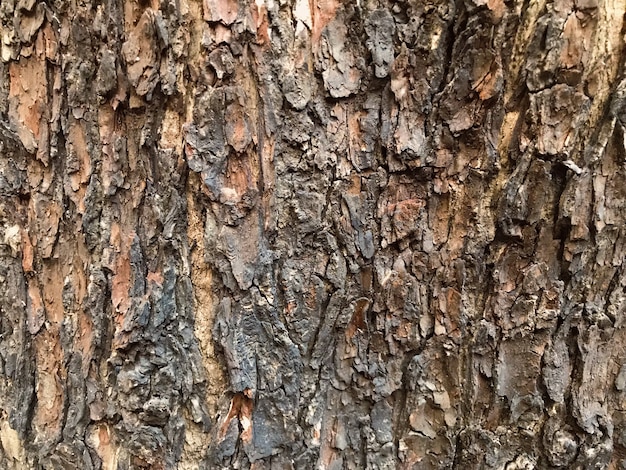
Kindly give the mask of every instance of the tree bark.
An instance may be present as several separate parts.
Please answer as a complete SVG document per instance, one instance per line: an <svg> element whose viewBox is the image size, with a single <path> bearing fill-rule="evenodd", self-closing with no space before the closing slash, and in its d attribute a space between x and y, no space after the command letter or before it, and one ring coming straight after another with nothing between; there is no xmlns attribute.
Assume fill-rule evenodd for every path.
<svg viewBox="0 0 626 470"><path fill-rule="evenodd" d="M534 469L626 469L626 165L626 87L623 20L626 4L612 0L507 1L171 0L50 1L10 0L1 2L0 101L0 469Z"/></svg>

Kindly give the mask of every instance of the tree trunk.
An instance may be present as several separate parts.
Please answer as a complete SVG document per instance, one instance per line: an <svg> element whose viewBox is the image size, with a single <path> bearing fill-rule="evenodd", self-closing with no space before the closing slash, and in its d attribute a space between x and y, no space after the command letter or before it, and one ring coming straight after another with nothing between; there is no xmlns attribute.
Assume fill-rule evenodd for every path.
<svg viewBox="0 0 626 470"><path fill-rule="evenodd" d="M507 1L165 0L6 1L1 2L0 132L0 469L15 469L556 469L626 469L626 148L626 88L623 25L626 4L612 0Z"/></svg>

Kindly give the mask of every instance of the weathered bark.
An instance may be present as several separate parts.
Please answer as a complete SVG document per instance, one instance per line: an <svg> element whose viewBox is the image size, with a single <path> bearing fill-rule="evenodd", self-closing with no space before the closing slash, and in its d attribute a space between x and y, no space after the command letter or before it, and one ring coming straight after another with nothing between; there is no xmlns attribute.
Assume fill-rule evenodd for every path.
<svg viewBox="0 0 626 470"><path fill-rule="evenodd" d="M435 469L626 468L626 184L626 83L622 27L626 4L612 0L502 1L181 0L7 1L0 3L1 32L0 97L0 469L231 469Z"/></svg>

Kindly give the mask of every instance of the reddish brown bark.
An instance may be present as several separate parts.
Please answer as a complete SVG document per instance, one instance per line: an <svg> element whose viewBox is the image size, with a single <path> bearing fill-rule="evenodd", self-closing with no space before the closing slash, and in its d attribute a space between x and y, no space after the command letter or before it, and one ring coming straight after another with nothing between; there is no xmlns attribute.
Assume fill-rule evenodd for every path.
<svg viewBox="0 0 626 470"><path fill-rule="evenodd" d="M230 469L622 468L626 463L625 215L623 21L626 6L613 0L384 2L198 0L74 2L21 0L1 3L0 132L0 468Z"/></svg>

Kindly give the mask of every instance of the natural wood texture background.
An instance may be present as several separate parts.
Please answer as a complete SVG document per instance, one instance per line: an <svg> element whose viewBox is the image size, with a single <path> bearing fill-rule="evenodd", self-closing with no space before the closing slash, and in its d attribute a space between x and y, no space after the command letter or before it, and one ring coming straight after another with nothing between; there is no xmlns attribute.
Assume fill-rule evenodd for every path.
<svg viewBox="0 0 626 470"><path fill-rule="evenodd" d="M339 1L335 0L2 0L0 82L0 469L502 469L626 469L626 148L626 78L624 74L624 0Z"/></svg>

